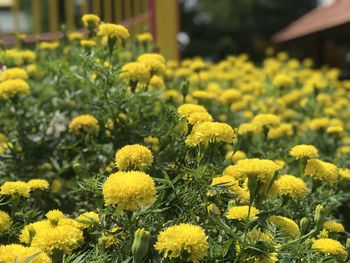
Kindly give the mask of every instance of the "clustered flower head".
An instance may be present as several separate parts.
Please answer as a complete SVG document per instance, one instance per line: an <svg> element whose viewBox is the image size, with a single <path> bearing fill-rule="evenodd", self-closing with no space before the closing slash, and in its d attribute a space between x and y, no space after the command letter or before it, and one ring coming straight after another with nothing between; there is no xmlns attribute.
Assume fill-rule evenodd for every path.
<svg viewBox="0 0 350 263"><path fill-rule="evenodd" d="M21 181L17 181L13 182L7 181L1 186L0 191L0 195L16 196L29 197L30 193L30 187L28 183Z"/></svg>
<svg viewBox="0 0 350 263"><path fill-rule="evenodd" d="M293 198L301 198L305 197L308 193L308 190L306 184L303 180L292 175L284 175L274 182L277 188L280 195L284 195Z"/></svg>
<svg viewBox="0 0 350 263"><path fill-rule="evenodd" d="M10 68L5 70L0 73L0 82L1 82L12 79L17 79L26 80L28 77L27 72L24 70L20 68Z"/></svg>
<svg viewBox="0 0 350 263"><path fill-rule="evenodd" d="M69 127L69 132L73 133L74 134L84 133L89 134L93 134L97 133L99 129L99 125L97 120L94 116L87 114L85 115L81 115L76 117L70 122Z"/></svg>
<svg viewBox="0 0 350 263"><path fill-rule="evenodd" d="M97 225L101 222L100 219L99 214L95 213L97 212L90 211L88 212L86 212L78 216L76 219L81 225L82 228L88 228Z"/></svg>
<svg viewBox="0 0 350 263"><path fill-rule="evenodd" d="M256 218L260 211L256 208L252 206L253 207L250 207L250 210L248 205L245 205L241 206L236 206L229 208L229 209L226 215L227 219L243 220L254 219Z"/></svg>
<svg viewBox="0 0 350 263"><path fill-rule="evenodd" d="M10 217L9 214L4 211L0 210L0 233L6 231L10 229L12 222Z"/></svg>
<svg viewBox="0 0 350 263"><path fill-rule="evenodd" d="M331 163L322 161L317 159L309 159L307 163L304 173L307 175L312 176L313 179L321 180L322 181L326 181L332 184L336 183L338 176L339 172L337 166Z"/></svg>
<svg viewBox="0 0 350 263"><path fill-rule="evenodd" d="M131 145L127 145L117 151L115 158L115 162L116 166L119 170L135 170L140 169L138 170L143 170L151 166L153 162L153 156L151 151L146 147L142 145L138 144L135 144Z"/></svg>
<svg viewBox="0 0 350 263"><path fill-rule="evenodd" d="M188 136L185 141L186 145L190 147L195 147L199 145L206 147L208 147L209 143L216 143L221 142L232 143L234 136L234 132L233 128L229 125L225 123L214 122L210 122L206 121L206 122L199 123L193 126L191 133Z"/></svg>
<svg viewBox="0 0 350 263"><path fill-rule="evenodd" d="M341 261L345 262L347 258L348 254L344 246L338 241L333 239L327 238L320 238L322 239L317 239L313 241L312 246L312 248L326 255L328 255L337 256Z"/></svg>
<svg viewBox="0 0 350 263"><path fill-rule="evenodd" d="M143 172L139 171L131 171L127 172L118 172L113 174L109 176L103 185L103 191L102 189L104 200L106 205L115 205L118 209L122 210L126 210L133 211L143 206L151 204L155 201L156 197L156 191L155 184L152 178L147 174Z"/></svg>
<svg viewBox="0 0 350 263"><path fill-rule="evenodd" d="M263 127L267 128L274 127L278 126L280 123L280 118L277 116L273 114L258 114L253 118L252 123L258 126L259 127Z"/></svg>
<svg viewBox="0 0 350 263"><path fill-rule="evenodd" d="M289 154L297 159L307 158L309 159L318 157L318 151L316 147L312 145L308 145L302 144L303 145L298 145L293 147L290 151Z"/></svg>
<svg viewBox="0 0 350 263"><path fill-rule="evenodd" d="M49 185L48 181L44 179L32 179L27 182L27 183L29 186L31 190L33 190L37 189L42 190L48 189Z"/></svg>
<svg viewBox="0 0 350 263"><path fill-rule="evenodd" d="M26 81L25 81L21 79L9 79L0 83L0 98L3 99L10 99L22 94L25 95L29 95L30 93L30 88Z"/></svg>
<svg viewBox="0 0 350 263"><path fill-rule="evenodd" d="M151 75L151 76L156 75L160 75L160 76L164 75L166 70L165 61L164 57L162 55L154 53L151 53L147 54L143 54L138 57L137 61L138 61L144 64L149 71Z"/></svg>
<svg viewBox="0 0 350 263"><path fill-rule="evenodd" d="M274 215L273 215L269 217L268 221L275 225L278 228L286 234L290 236L295 238L299 236L300 234L300 230L298 224L296 223L291 219L286 217Z"/></svg>
<svg viewBox="0 0 350 263"><path fill-rule="evenodd" d="M200 226L189 224L183 224L185 223L173 226L167 228L163 231L158 234L157 241L154 246L157 251L163 255L163 257L173 259L177 259L184 255L187 255L186 261L197 263L203 260L207 256L208 252L209 245L207 240L208 238L204 231Z"/></svg>
<svg viewBox="0 0 350 263"><path fill-rule="evenodd" d="M85 27L89 27L87 26L92 25L95 27L100 23L100 19L97 15L91 14L85 14L84 16L83 14L82 20L84 24Z"/></svg>
<svg viewBox="0 0 350 263"><path fill-rule="evenodd" d="M120 78L127 82L128 83L141 83L146 84L148 83L150 79L150 75L149 71L143 63L139 62L131 62L124 65L121 70Z"/></svg>
<svg viewBox="0 0 350 263"><path fill-rule="evenodd" d="M98 29L98 35L104 37L112 38L118 40L124 40L128 38L129 36L129 31L124 26L120 25L113 24L109 23L104 23L106 24L101 24Z"/></svg>
<svg viewBox="0 0 350 263"><path fill-rule="evenodd" d="M49 256L44 252L43 253L41 249L33 247L26 247L19 244L11 244L7 245L1 245L0 248L0 262L9 263L17 262L22 263L26 262L31 263L51 263L51 260ZM36 255L32 260L28 261L29 256L30 257L34 255Z"/></svg>

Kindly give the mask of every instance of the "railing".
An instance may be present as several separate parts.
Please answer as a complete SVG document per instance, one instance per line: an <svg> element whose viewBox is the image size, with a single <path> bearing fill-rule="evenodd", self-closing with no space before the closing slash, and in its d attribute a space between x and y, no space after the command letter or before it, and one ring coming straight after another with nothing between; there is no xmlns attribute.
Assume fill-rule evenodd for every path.
<svg viewBox="0 0 350 263"><path fill-rule="evenodd" d="M88 13L92 13L100 16L103 21L122 24L127 27L132 35L137 34L146 30L150 30L157 39L161 47L168 57L175 59L178 58L178 50L176 42L176 35L178 31L178 5L177 0L11 0L12 4L8 7L10 12L12 13L14 33L20 33L22 28L20 16L23 12L30 17L31 29L27 33L26 42L36 41L38 35L42 39L56 38L60 36L60 25L65 24L68 32L82 28L81 15ZM15 43L16 39L14 34L6 34L1 36L0 31L0 38L10 45Z"/></svg>

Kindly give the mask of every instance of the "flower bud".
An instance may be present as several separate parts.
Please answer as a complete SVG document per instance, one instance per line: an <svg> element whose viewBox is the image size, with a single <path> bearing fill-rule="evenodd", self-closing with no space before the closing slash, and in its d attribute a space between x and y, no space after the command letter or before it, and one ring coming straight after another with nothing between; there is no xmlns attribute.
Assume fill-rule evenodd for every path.
<svg viewBox="0 0 350 263"><path fill-rule="evenodd" d="M323 225L325 217L324 208L323 206L319 204L319 205L316 206L314 219L316 226L316 230L319 231Z"/></svg>
<svg viewBox="0 0 350 263"><path fill-rule="evenodd" d="M303 217L300 222L300 229L301 233L305 233L308 227L309 223L308 219L305 217Z"/></svg>
<svg viewBox="0 0 350 263"><path fill-rule="evenodd" d="M79 173L81 171L81 167L80 163L74 163L73 165L73 169L75 173Z"/></svg>
<svg viewBox="0 0 350 263"><path fill-rule="evenodd" d="M133 263L141 263L143 259L147 253L149 248L150 232L146 231L143 227L142 229L138 229L135 231L134 240L132 245Z"/></svg>
<svg viewBox="0 0 350 263"><path fill-rule="evenodd" d="M189 90L190 83L189 80L187 80L181 83L181 87L180 89L184 99L185 99L188 94Z"/></svg>

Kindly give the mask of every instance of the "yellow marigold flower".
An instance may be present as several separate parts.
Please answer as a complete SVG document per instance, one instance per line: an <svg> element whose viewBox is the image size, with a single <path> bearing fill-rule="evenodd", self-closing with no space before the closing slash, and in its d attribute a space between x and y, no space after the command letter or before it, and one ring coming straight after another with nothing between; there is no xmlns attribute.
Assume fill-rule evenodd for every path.
<svg viewBox="0 0 350 263"><path fill-rule="evenodd" d="M58 221L57 226L69 226L81 229L83 229L82 225L77 221L73 219L67 218L63 218Z"/></svg>
<svg viewBox="0 0 350 263"><path fill-rule="evenodd" d="M85 14L84 16L83 14L82 20L84 24L85 28L86 27L90 24L95 25L93 26L97 26L100 22L100 18L96 15L92 14Z"/></svg>
<svg viewBox="0 0 350 263"><path fill-rule="evenodd" d="M225 156L225 159L228 160L233 160L231 161L236 162L240 160L247 159L247 157L246 153L242 151L238 151L234 152L232 151L228 151Z"/></svg>
<svg viewBox="0 0 350 263"><path fill-rule="evenodd" d="M42 220L26 225L21 231L21 233L19 237L20 242L27 244L30 244L31 242L32 235L34 235L40 232L41 231L46 231L47 229L52 227L52 226L49 220Z"/></svg>
<svg viewBox="0 0 350 263"><path fill-rule="evenodd" d="M165 63L164 65L165 61L164 59L161 55L157 54L143 54L138 57L137 61L142 63L145 64L145 65L150 72L152 76L155 75L164 75L166 70Z"/></svg>
<svg viewBox="0 0 350 263"><path fill-rule="evenodd" d="M218 100L228 104L231 104L236 101L240 99L241 97L241 92L235 89L227 89L229 90L224 90L220 95Z"/></svg>
<svg viewBox="0 0 350 263"><path fill-rule="evenodd" d="M46 217L51 223L56 224L57 224L57 222L65 217L65 215L60 210L54 209L55 210L51 210L45 214Z"/></svg>
<svg viewBox="0 0 350 263"><path fill-rule="evenodd" d="M137 41L141 43L149 42L153 41L153 37L151 33L147 32L143 32L145 33L138 34L136 37Z"/></svg>
<svg viewBox="0 0 350 263"><path fill-rule="evenodd" d="M223 172L223 175L228 175L232 177L241 182L242 182L242 180L246 179L246 175L237 169L237 165L230 165L226 167Z"/></svg>
<svg viewBox="0 0 350 263"><path fill-rule="evenodd" d="M278 88L288 88L292 86L293 84L293 80L288 76L284 74L279 74L275 76L273 80L273 85Z"/></svg>
<svg viewBox="0 0 350 263"><path fill-rule="evenodd" d="M338 233L345 232L344 226L341 223L331 220L327 221L323 224L324 229L329 231L332 232L336 232Z"/></svg>
<svg viewBox="0 0 350 263"><path fill-rule="evenodd" d="M314 249L323 253L327 255L330 255L338 257L343 261L345 262L347 258L348 254L344 246L338 241L333 239L327 238L321 238L323 239L319 239L313 240L312 247Z"/></svg>
<svg viewBox="0 0 350 263"><path fill-rule="evenodd" d="M40 49L53 50L58 48L60 44L58 41L48 42L44 42L46 41L42 42L39 45L39 47Z"/></svg>
<svg viewBox="0 0 350 263"><path fill-rule="evenodd" d="M155 75L154 74L150 80L150 83L149 84L151 88L159 89L163 87L164 87L164 82L162 77Z"/></svg>
<svg viewBox="0 0 350 263"><path fill-rule="evenodd" d="M279 179L275 181L275 183L278 189L278 192L282 195L288 196L294 198L302 198L306 196L308 192L307 186L303 180L292 175L284 175L279 178Z"/></svg>
<svg viewBox="0 0 350 263"><path fill-rule="evenodd" d="M13 196L16 195L25 197L29 197L30 193L30 186L25 182L20 181L17 181L13 182L6 182L1 186L0 191L0 195L9 195Z"/></svg>
<svg viewBox="0 0 350 263"><path fill-rule="evenodd" d="M9 229L10 229L12 222L10 216L4 211L0 210L0 233L8 230Z"/></svg>
<svg viewBox="0 0 350 263"><path fill-rule="evenodd" d="M337 151L338 154L349 154L350 152L350 146L342 146L338 148Z"/></svg>
<svg viewBox="0 0 350 263"><path fill-rule="evenodd" d="M99 26L98 33L99 36L111 38L123 40L127 39L130 36L129 33L128 29L121 25L119 25L108 23L106 23Z"/></svg>
<svg viewBox="0 0 350 263"><path fill-rule="evenodd" d="M213 121L213 119L211 115L209 113L205 112L195 112L191 114L187 118L188 122L193 125L205 122L209 122Z"/></svg>
<svg viewBox="0 0 350 263"><path fill-rule="evenodd" d="M25 95L29 95L30 93L30 88L28 84L24 80L20 79L10 79L0 83L0 98L4 99L8 99L16 96L21 94Z"/></svg>
<svg viewBox="0 0 350 263"><path fill-rule="evenodd" d="M99 224L101 223L99 216L96 212L90 211L91 212L86 212L78 216L76 219L81 225L81 227L86 228Z"/></svg>
<svg viewBox="0 0 350 263"><path fill-rule="evenodd" d="M300 231L299 227L292 219L285 217L274 215L269 217L268 221L274 224L275 225L282 231L286 234L293 237L297 237L300 235Z"/></svg>
<svg viewBox="0 0 350 263"><path fill-rule="evenodd" d="M207 113L207 111L203 106L194 104L184 104L180 106L179 106L177 110L178 113L181 117L186 118L190 117L191 114L198 113L198 112L203 113Z"/></svg>
<svg viewBox="0 0 350 263"><path fill-rule="evenodd" d="M78 32L73 32L68 35L68 39L72 41L77 40L82 40L84 36L82 33Z"/></svg>
<svg viewBox="0 0 350 263"><path fill-rule="evenodd" d="M291 136L294 134L293 127L291 124L283 123L279 125L280 126L270 128L268 132L268 138L272 140L277 139L283 136Z"/></svg>
<svg viewBox="0 0 350 263"><path fill-rule="evenodd" d="M140 170L147 168L151 166L153 162L153 156L151 151L146 147L142 145L138 144L134 144L132 145L127 145L117 151L115 158L115 163L119 170L136 169L142 169Z"/></svg>
<svg viewBox="0 0 350 263"><path fill-rule="evenodd" d="M209 246L207 240L208 238L204 231L200 226L189 224L180 224L173 226L169 227L163 231L158 234L157 241L154 246L157 251L162 254L166 258L180 258L184 251L188 257L186 261L190 261L196 263L202 261L207 255Z"/></svg>
<svg viewBox="0 0 350 263"><path fill-rule="evenodd" d="M293 147L290 151L289 154L297 159L308 158L308 159L313 158L317 158L318 156L318 151L316 147L312 145L308 145L302 144L303 145L298 145Z"/></svg>
<svg viewBox="0 0 350 263"><path fill-rule="evenodd" d="M271 178L274 174L276 172L281 169L281 167L273 161L264 159L253 158L251 159L246 159L238 161L235 168L239 173L243 174L248 177L253 176L257 177L260 181L267 183L269 183Z"/></svg>
<svg viewBox="0 0 350 263"><path fill-rule="evenodd" d="M253 123L242 123L238 128L238 132L240 135L249 134L255 134L261 132L261 127Z"/></svg>
<svg viewBox="0 0 350 263"><path fill-rule="evenodd" d="M120 77L120 78L129 83L131 82L147 84L148 83L150 79L150 75L149 71L143 63L137 62L132 62L124 65L121 70Z"/></svg>
<svg viewBox="0 0 350 263"><path fill-rule="evenodd" d="M118 172L113 174L109 176L103 186L103 194L106 205L116 205L119 209L124 210L128 210L132 211L146 205L151 204L155 201L156 190L154 181L149 175L143 172L135 171L128 172Z"/></svg>
<svg viewBox="0 0 350 263"><path fill-rule="evenodd" d="M17 244L11 244L9 245L1 245L0 248L0 262L9 263L17 262L20 263L26 262L27 263L51 263L51 259L49 257L46 253L41 251L40 249L31 247L25 247L21 245ZM34 255L36 255L34 258L28 261L29 256L30 257Z"/></svg>
<svg viewBox="0 0 350 263"><path fill-rule="evenodd" d="M80 246L84 240L83 233L80 229L69 225L62 226L57 226L53 228L49 228L44 231L40 231L34 235L31 246L39 249L48 253L48 254L52 254L56 250L62 251L67 254L70 254L72 251Z"/></svg>
<svg viewBox="0 0 350 263"><path fill-rule="evenodd" d="M350 170L348 169L339 169L339 174L340 178L346 180L350 180Z"/></svg>
<svg viewBox="0 0 350 263"><path fill-rule="evenodd" d="M149 145L151 147L152 151L157 151L159 150L159 146L160 142L158 138L157 137L149 136L147 137L145 137L144 140L145 144Z"/></svg>
<svg viewBox="0 0 350 263"><path fill-rule="evenodd" d="M221 142L232 143L234 135L234 131L230 125L224 123L214 122L201 122L203 123L196 124L193 128L190 134L185 141L186 145L190 147L194 147L200 144L208 148L209 143L214 143Z"/></svg>
<svg viewBox="0 0 350 263"><path fill-rule="evenodd" d="M86 48L91 48L96 46L96 42L93 40L81 40L80 43L80 45Z"/></svg>
<svg viewBox="0 0 350 263"><path fill-rule="evenodd" d="M253 118L252 123L260 127L266 127L270 128L271 127L275 127L279 125L280 123L280 118L277 116L273 114L258 114Z"/></svg>
<svg viewBox="0 0 350 263"><path fill-rule="evenodd" d="M49 184L47 180L43 179L32 179L27 182L31 190L36 189L47 189L49 188Z"/></svg>
<svg viewBox="0 0 350 263"><path fill-rule="evenodd" d="M69 127L69 132L74 133L72 134L85 133L92 134L97 133L99 129L99 125L97 120L94 116L87 114L85 115L81 115L76 117L70 122Z"/></svg>
<svg viewBox="0 0 350 263"><path fill-rule="evenodd" d="M0 73L0 82L1 82L12 79L20 79L24 80L28 79L28 76L26 71L20 68L10 68L5 70Z"/></svg>
<svg viewBox="0 0 350 263"><path fill-rule="evenodd" d="M324 129L328 127L330 123L330 119L326 118L314 118L316 119L312 119L309 124L309 128L312 130L315 130Z"/></svg>
<svg viewBox="0 0 350 263"><path fill-rule="evenodd" d="M304 173L307 175L311 176L315 179L328 181L328 182L332 184L336 182L338 177L338 168L334 164L326 162L316 159L309 159L307 163Z"/></svg>
<svg viewBox="0 0 350 263"><path fill-rule="evenodd" d="M333 134L342 134L344 132L344 128L340 126L332 126L328 127L326 131L328 132L326 133Z"/></svg>
<svg viewBox="0 0 350 263"><path fill-rule="evenodd" d="M252 206L250 210L249 218L248 219L249 206L247 205L242 205L244 206L239 206L231 207L228 211L227 215L225 216L229 219L241 220L254 219L255 219L257 215L258 215L260 211L256 208Z"/></svg>

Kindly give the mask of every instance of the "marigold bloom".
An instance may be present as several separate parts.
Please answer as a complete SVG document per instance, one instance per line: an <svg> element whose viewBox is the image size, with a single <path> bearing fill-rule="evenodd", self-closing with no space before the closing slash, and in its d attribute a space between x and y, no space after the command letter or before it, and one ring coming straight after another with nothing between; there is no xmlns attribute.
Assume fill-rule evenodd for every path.
<svg viewBox="0 0 350 263"><path fill-rule="evenodd" d="M260 181L267 183L269 183L270 180L274 173L281 169L281 167L273 161L264 159L253 158L251 159L246 159L238 161L235 168L239 173L243 174L248 177L253 176L257 177Z"/></svg>
<svg viewBox="0 0 350 263"><path fill-rule="evenodd" d="M32 234L36 234L40 232L41 231L47 231L45 230L52 227L52 226L49 220L41 220L24 226L19 237L20 242L27 244L28 244L32 243L30 239Z"/></svg>
<svg viewBox="0 0 350 263"><path fill-rule="evenodd" d="M306 196L308 192L307 186L303 180L292 175L284 175L279 178L279 179L275 181L279 194L282 195L288 196L294 198L302 198Z"/></svg>
<svg viewBox="0 0 350 263"><path fill-rule="evenodd" d="M184 105L180 105L177 110L178 113L181 117L186 118L191 117L189 116L195 113L207 113L207 111L203 106L194 104L182 104Z"/></svg>
<svg viewBox="0 0 350 263"><path fill-rule="evenodd" d="M326 132L330 134L342 134L344 132L344 128L340 126L331 126L327 128Z"/></svg>
<svg viewBox="0 0 350 263"><path fill-rule="evenodd" d="M238 132L240 135L249 134L255 134L261 132L261 127L253 123L242 123L238 128Z"/></svg>
<svg viewBox="0 0 350 263"><path fill-rule="evenodd" d="M86 27L90 24L94 25L95 26L99 25L100 19L97 15L91 14L85 14L84 16L83 14L82 20L84 24L85 28Z"/></svg>
<svg viewBox="0 0 350 263"><path fill-rule="evenodd" d="M289 154L297 159L306 158L317 158L318 156L318 151L316 147L312 145L308 145L302 144L303 145L298 145L293 147L290 151Z"/></svg>
<svg viewBox="0 0 350 263"><path fill-rule="evenodd" d="M269 217L268 221L274 224L275 225L282 231L286 234L293 237L297 237L300 235L300 231L299 227L292 219L285 217L274 215Z"/></svg>
<svg viewBox="0 0 350 263"><path fill-rule="evenodd" d="M209 122L213 121L213 119L211 115L209 113L205 112L195 112L191 114L190 115L187 119L189 123L194 125L197 124L205 122Z"/></svg>
<svg viewBox="0 0 350 263"><path fill-rule="evenodd" d="M203 260L207 256L208 252L209 245L207 240L208 238L203 229L199 226L194 225L190 224L181 224L169 227L163 231L158 234L157 241L154 247L160 253L166 258L170 258L171 259L180 257L184 251L188 254L187 260L192 262L197 263Z"/></svg>
<svg viewBox="0 0 350 263"><path fill-rule="evenodd" d="M9 229L10 229L12 222L10 216L4 211L0 210L0 233L8 230Z"/></svg>
<svg viewBox="0 0 350 263"><path fill-rule="evenodd" d="M24 70L20 68L10 68L5 70L0 73L0 82L2 82L11 79L19 79L26 80L28 77L27 72Z"/></svg>
<svg viewBox="0 0 350 263"><path fill-rule="evenodd" d="M208 147L209 143L215 143L220 142L233 143L234 131L230 125L224 123L214 122L201 122L203 123L196 124L193 128L190 134L187 138L185 142L187 146L192 147L198 146L200 144L204 146L204 147Z"/></svg>
<svg viewBox="0 0 350 263"><path fill-rule="evenodd" d="M156 191L155 184L152 178L147 174L143 172L135 171L131 171L129 172L118 172L113 174L108 177L103 186L103 194L106 205L116 205L119 209L124 210L128 210L133 211L145 205L152 204L155 200Z"/></svg>
<svg viewBox="0 0 350 263"><path fill-rule="evenodd" d="M242 151L238 151L234 152L232 151L228 151L225 156L226 161L227 160L231 160L235 162L239 161L240 160L247 159L247 157L246 153Z"/></svg>
<svg viewBox="0 0 350 263"><path fill-rule="evenodd" d="M46 217L51 223L56 224L57 224L57 222L65 217L62 211L61 211L57 209L53 209L55 210L51 210L45 214Z"/></svg>
<svg viewBox="0 0 350 263"><path fill-rule="evenodd" d="M253 118L252 123L260 127L268 127L266 128L274 127L278 126L280 123L280 118L277 116L273 114L258 114Z"/></svg>
<svg viewBox="0 0 350 263"><path fill-rule="evenodd" d="M97 133L99 129L99 125L97 120L94 116L87 114L85 115L81 115L76 117L70 122L69 127L69 132L74 133L72 134L85 133L92 134Z"/></svg>
<svg viewBox="0 0 350 263"><path fill-rule="evenodd" d="M343 261L345 261L348 255L348 254L344 246L338 241L333 239L327 238L323 238L314 240L313 239L312 248L321 252L327 255L337 256Z"/></svg>
<svg viewBox="0 0 350 263"><path fill-rule="evenodd" d="M9 263L17 262L20 263L26 262L27 263L51 263L51 259L49 257L46 253L41 251L40 249L32 247L25 247L19 244L12 244L8 245L1 245L0 248L0 262ZM28 261L28 257L35 255L38 254L32 260Z"/></svg>
<svg viewBox="0 0 350 263"><path fill-rule="evenodd" d="M240 99L241 97L241 92L239 90L233 89L227 89L222 92L219 97L219 101L221 101L225 103L230 104Z"/></svg>
<svg viewBox="0 0 350 263"><path fill-rule="evenodd" d="M153 41L153 37L151 33L147 32L143 32L145 33L138 34L136 37L137 41L141 43L149 42Z"/></svg>
<svg viewBox="0 0 350 263"><path fill-rule="evenodd" d="M96 42L93 40L81 40L80 43L80 45L86 48L91 48L96 46Z"/></svg>
<svg viewBox="0 0 350 263"><path fill-rule="evenodd" d="M249 218L248 219L249 206L247 205L242 205L244 206L239 206L231 207L228 211L227 215L225 216L229 219L244 220L251 219L255 219L257 215L258 215L260 211L256 208L252 206L250 210Z"/></svg>
<svg viewBox="0 0 350 263"><path fill-rule="evenodd" d="M1 186L0 191L0 195L9 195L14 196L16 195L25 197L29 197L30 193L30 186L25 182L20 181L17 181L13 182L6 182Z"/></svg>
<svg viewBox="0 0 350 263"><path fill-rule="evenodd" d="M30 93L30 88L28 84L24 80L20 79L10 79L0 83L0 98L3 99L7 99L12 98L16 96L21 94L25 95L29 95Z"/></svg>
<svg viewBox="0 0 350 263"><path fill-rule="evenodd" d="M91 212L86 212L78 216L76 219L80 224L82 228L89 228L87 227L93 226L100 223L101 222L99 216L96 212L90 211Z"/></svg>
<svg viewBox="0 0 350 263"><path fill-rule="evenodd" d="M80 246L84 240L83 233L80 229L69 225L65 225L63 226L59 226L48 228L44 231L40 231L35 234L32 241L31 246L39 249L48 253L48 254L52 254L56 250L62 251L67 254L70 254L72 251Z"/></svg>
<svg viewBox="0 0 350 263"><path fill-rule="evenodd" d="M121 25L119 25L108 23L106 23L99 26L98 33L99 36L111 38L123 40L127 39L130 36L129 33L128 29Z"/></svg>
<svg viewBox="0 0 350 263"><path fill-rule="evenodd" d="M151 74L152 75L164 75L166 70L165 63L164 65L165 61L164 59L161 55L157 54L143 54L138 57L137 61L143 63L147 67Z"/></svg>
<svg viewBox="0 0 350 263"><path fill-rule="evenodd" d="M273 85L278 88L288 88L292 86L293 84L293 80L288 76L284 74L279 74L275 76L273 80Z"/></svg>
<svg viewBox="0 0 350 263"><path fill-rule="evenodd" d="M58 48L60 44L58 41L48 42L44 41L40 43L39 46L40 49L49 50L53 50Z"/></svg>
<svg viewBox="0 0 350 263"><path fill-rule="evenodd" d="M294 134L293 127L291 124L283 123L282 122L279 126L270 128L268 132L268 138L272 140L277 139L283 136L291 136Z"/></svg>
<svg viewBox="0 0 350 263"><path fill-rule="evenodd" d="M323 118L316 118L311 120L309 124L309 128L312 130L317 130L324 129L328 127L330 123L330 119L322 117Z"/></svg>
<svg viewBox="0 0 350 263"><path fill-rule="evenodd" d="M117 151L115 158L115 163L119 170L138 169L142 169L140 170L147 168L151 166L153 162L153 156L151 151L146 147L142 145L138 144L134 144L132 145L127 145Z"/></svg>
<svg viewBox="0 0 350 263"><path fill-rule="evenodd" d="M344 226L340 223L336 221L330 220L328 221L327 221L323 224L323 228L328 231L333 232L335 232L340 233L345 232Z"/></svg>
<svg viewBox="0 0 350 263"><path fill-rule="evenodd" d="M71 41L78 40L82 40L84 36L82 33L78 32L73 32L68 35L68 39Z"/></svg>
<svg viewBox="0 0 350 263"><path fill-rule="evenodd" d="M239 181L237 181L234 177L227 175L221 175L223 176L215 177L212 180L212 186L219 186L226 187L235 195L241 200L244 201L248 201L249 199L249 193L248 189L240 186Z"/></svg>
<svg viewBox="0 0 350 263"><path fill-rule="evenodd" d="M311 176L315 179L328 181L328 182L332 184L336 182L338 177L338 169L336 165L316 159L309 159L307 163L304 173L307 175Z"/></svg>
<svg viewBox="0 0 350 263"><path fill-rule="evenodd" d="M339 169L339 175L341 179L346 180L350 180L350 170L348 169Z"/></svg>
<svg viewBox="0 0 350 263"><path fill-rule="evenodd" d="M43 179L31 179L33 180L29 180L27 183L29 186L31 190L36 189L40 189L42 190L47 189L49 188L49 184L47 180Z"/></svg>
<svg viewBox="0 0 350 263"><path fill-rule="evenodd" d="M143 63L137 62L132 62L124 65L121 70L120 77L121 79L130 83L130 82L147 84L148 83L150 79L150 75L149 71Z"/></svg>

